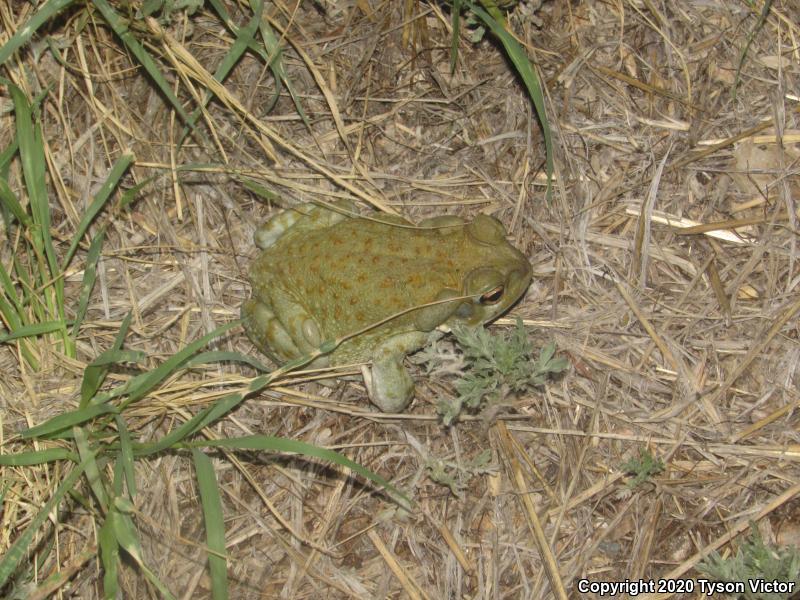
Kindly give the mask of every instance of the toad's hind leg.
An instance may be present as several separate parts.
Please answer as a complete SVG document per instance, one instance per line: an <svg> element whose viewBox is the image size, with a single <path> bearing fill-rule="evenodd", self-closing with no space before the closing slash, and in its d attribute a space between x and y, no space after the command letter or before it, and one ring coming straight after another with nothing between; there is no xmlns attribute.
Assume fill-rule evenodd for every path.
<svg viewBox="0 0 800 600"><path fill-rule="evenodd" d="M255 244L262 249L270 248L282 237L290 231L294 233L327 227L350 217L356 212L355 205L348 200L338 200L329 204L341 209L342 213L324 206L311 203L307 203L280 212L270 218L258 227L254 235Z"/></svg>
<svg viewBox="0 0 800 600"><path fill-rule="evenodd" d="M259 289L259 294L242 304L242 318L248 335L255 345L276 362L282 363L309 354L318 348L323 341L320 330L316 322L301 304L297 303L291 296L276 287ZM330 363L328 357L322 356L314 361L314 367L326 366ZM261 302L255 298L269 297L269 302Z"/></svg>
<svg viewBox="0 0 800 600"><path fill-rule="evenodd" d="M266 304L255 299L249 299L243 303L241 310L241 317L244 323L245 330L250 340L265 354L275 362L280 364L297 357L302 354L283 325Z"/></svg>

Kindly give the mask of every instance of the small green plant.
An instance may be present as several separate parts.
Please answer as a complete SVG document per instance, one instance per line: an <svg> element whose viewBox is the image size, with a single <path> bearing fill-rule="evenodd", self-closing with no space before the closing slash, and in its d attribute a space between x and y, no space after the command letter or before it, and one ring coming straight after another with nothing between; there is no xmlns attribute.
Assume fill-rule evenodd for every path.
<svg viewBox="0 0 800 600"><path fill-rule="evenodd" d="M487 449L480 453L472 460L460 463L437 458L429 458L425 463L429 478L436 483L448 487L454 496L463 499L464 491L467 487L467 480L477 475L493 473L495 469L491 462L491 451Z"/></svg>
<svg viewBox="0 0 800 600"><path fill-rule="evenodd" d="M664 471L664 463L660 458L656 458L647 450L640 450L638 458L633 458L629 460L622 465L622 470L626 473L634 475L632 479L627 482L628 488L633 489L639 486L647 480Z"/></svg>
<svg viewBox="0 0 800 600"><path fill-rule="evenodd" d="M197 10L203 6L203 0L145 0L137 13L137 18L147 17L151 16L158 15L158 21L163 25L168 25L172 20L173 14L185 12L187 16L193 15Z"/></svg>
<svg viewBox="0 0 800 600"><path fill-rule="evenodd" d="M568 362L564 357L555 357L555 344L551 342L541 350L537 359L532 359L533 349L521 319L517 319L517 326L510 335L492 335L484 328L455 327L453 332L462 350L465 365L464 373L456 384L458 396L455 400L441 402L438 409L445 425L451 425L464 409L477 410L505 403L509 397L544 384L548 375L560 373L566 369Z"/></svg>
<svg viewBox="0 0 800 600"><path fill-rule="evenodd" d="M788 582L795 582L795 590L800 583L800 551L794 545L776 549L768 547L764 542L757 528L752 523L751 533L741 545L734 556L724 559L716 552L708 556L697 566L697 570L714 581L725 582L744 582L758 580ZM743 598L747 600L785 600L791 594L755 592L747 584Z"/></svg>

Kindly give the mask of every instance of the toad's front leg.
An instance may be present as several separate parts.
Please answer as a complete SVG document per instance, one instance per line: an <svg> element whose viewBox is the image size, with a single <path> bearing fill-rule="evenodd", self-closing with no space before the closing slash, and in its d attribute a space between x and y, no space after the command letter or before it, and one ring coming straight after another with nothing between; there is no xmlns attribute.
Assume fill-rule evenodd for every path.
<svg viewBox="0 0 800 600"><path fill-rule="evenodd" d="M406 332L391 337L380 344L373 350L371 373L365 372L365 380L371 401L383 411L390 413L399 413L407 407L414 395L414 383L403 363L405 356L422 348L427 340L428 334L424 332Z"/></svg>

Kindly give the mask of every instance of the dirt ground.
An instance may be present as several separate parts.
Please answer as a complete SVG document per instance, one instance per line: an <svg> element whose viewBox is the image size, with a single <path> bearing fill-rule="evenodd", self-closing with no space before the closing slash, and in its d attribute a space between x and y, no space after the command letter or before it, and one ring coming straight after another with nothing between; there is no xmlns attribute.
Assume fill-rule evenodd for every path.
<svg viewBox="0 0 800 600"><path fill-rule="evenodd" d="M334 449L391 481L416 503L406 512L370 482L326 461L279 453L210 450L222 501L230 598L593 598L578 583L702 578L698 565L712 551L735 556L754 525L770 547L800 546L799 340L798 192L800 188L800 3L793 0L704 0L521 1L506 14L508 29L525 49L542 80L556 167L549 199L542 128L527 92L498 41L463 20L452 73L452 15L444 2L281 0L263 5L282 48L280 60L291 89L279 84L263 58L247 52L217 88L210 79L235 40L212 6L156 12L148 21L124 3L112 3L189 114L212 92L194 135L182 142L183 120L131 50L111 28L97 1L68 6L0 67L31 99L46 91L41 113L54 246L61 257L113 164L127 151L135 157L108 205L95 217L64 278L67 318L74 319L91 235L106 226L97 280L71 357L52 333L28 339L38 368L26 361L17 339L0 345L0 409L3 454L71 446L71 441L22 440L21 431L78 406L84 368L112 345L126 315L132 314L124 348L144 352L142 362L110 369L106 390L162 363L192 341L237 318L251 291L246 269L257 254L253 230L276 210L318 200L354 199L362 212L387 209L415 222L433 215L494 215L533 266L534 281L518 305L489 328L498 333L521 317L536 349L552 341L570 366L543 386L509 398L505 406L442 426L436 403L454 396L458 366L430 370L418 360L409 363L417 396L405 415L386 417L369 403L362 381L340 381L334 389L288 377L251 396L203 432L208 439L266 434ZM203 513L190 453L173 448L137 462L133 512L145 563L179 599L211 597ZM85 483L36 532L36 542L22 562L15 586L34 597L95 598L103 596L103 570L97 557L99 512ZM245 390L257 372L245 363L219 362L178 371L124 410L134 440L156 440L231 391ZM69 471L70 461L2 468L0 555L20 536ZM124 559L119 576L122 597L162 598L132 559ZM37 10L30 2L0 3L0 45ZM0 230L0 264L31 263L12 228ZM261 357L239 326L206 348ZM0 86L0 152L16 134L11 96ZM634 485L629 462L650 455L664 466ZM254 14L247 3L224 3L234 23L244 27ZM23 170L15 160L6 175L10 187L24 199ZM646 597L696 597L674 587ZM434 350L449 355L458 350L448 341Z"/></svg>

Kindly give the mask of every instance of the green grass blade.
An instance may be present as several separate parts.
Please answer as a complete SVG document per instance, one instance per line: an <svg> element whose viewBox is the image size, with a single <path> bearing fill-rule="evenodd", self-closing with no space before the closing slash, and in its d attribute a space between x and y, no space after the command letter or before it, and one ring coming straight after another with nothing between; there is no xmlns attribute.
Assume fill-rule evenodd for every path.
<svg viewBox="0 0 800 600"><path fill-rule="evenodd" d="M90 405L99 405L104 404L115 398L127 395L128 399L122 403L119 410L120 412L131 403L139 400L153 388L179 368L183 367L185 362L198 350L212 339L241 324L239 319L219 327L212 332L190 344L153 370L138 375L129 380L124 384L108 392L91 397Z"/></svg>
<svg viewBox="0 0 800 600"><path fill-rule="evenodd" d="M138 198L138 193L153 181L157 179L158 176L154 175L149 177L148 177L139 183L128 189L123 192L120 201L120 209L125 209Z"/></svg>
<svg viewBox="0 0 800 600"><path fill-rule="evenodd" d="M18 296L8 273L0 263L0 314L13 331L20 331L23 327L23 321L26 317L26 313ZM18 338L18 344L23 357L27 363L34 371L38 371L38 362L31 351L26 341L22 338ZM3 335L0 335L0 342L1 344Z"/></svg>
<svg viewBox="0 0 800 600"><path fill-rule="evenodd" d="M115 420L119 434L120 448L120 452L117 461L117 465L121 464L126 483L129 496L132 498L136 497L137 490L134 467L134 455L131 437L125 420L120 415L115 415Z"/></svg>
<svg viewBox="0 0 800 600"><path fill-rule="evenodd" d="M763 6L757 22L755 26L748 35L746 43L740 53L731 94L734 102L736 101L737 92L740 82L741 71L743 67L752 44L756 36L761 30L766 22L770 12L774 0L764 0Z"/></svg>
<svg viewBox="0 0 800 600"><path fill-rule="evenodd" d="M151 371L137 375L122 385L106 393L89 396L89 402L90 406L101 406L116 398L127 395L129 397L113 412L120 413L129 405L145 396L148 392L181 367L197 351L214 338L241 324L241 321L233 321L219 327L210 333L195 341L175 354Z"/></svg>
<svg viewBox="0 0 800 600"><path fill-rule="evenodd" d="M267 51L253 40L248 44L248 48L254 53L259 56L270 69L276 81L276 90L272 100L263 108L267 113L272 109L279 99L282 83L286 79L281 77L280 70L286 71L282 67L282 63L278 70L274 69L273 65L280 60L277 52ZM209 3L220 18L226 25L232 33L238 37L238 28L231 18L224 5L218 0L209 0ZM251 7L255 13L258 11L251 1ZM301 113L301 117L305 121L305 116Z"/></svg>
<svg viewBox="0 0 800 600"><path fill-rule="evenodd" d="M143 362L146 357L145 353L141 351L131 350L121 350L112 348L102 353L85 368L81 388L81 407L87 406L95 395L97 390L102 384L108 371L108 367L113 364L137 364Z"/></svg>
<svg viewBox="0 0 800 600"><path fill-rule="evenodd" d="M73 339L76 339L81 325L85 316L90 298L96 279L96 269L105 235L106 227L102 226L96 235L92 239L87 255L86 260L77 309L71 333Z"/></svg>
<svg viewBox="0 0 800 600"><path fill-rule="evenodd" d="M28 42L37 31L65 8L72 4L73 0L49 0L40 6L40 8L33 15L0 49L0 65L4 64L7 59L19 48Z"/></svg>
<svg viewBox="0 0 800 600"><path fill-rule="evenodd" d="M86 422L101 415L118 412L115 406L107 404L101 404L99 405L93 405L56 416L39 425L30 428L23 431L21 435L25 439L47 436Z"/></svg>
<svg viewBox="0 0 800 600"><path fill-rule="evenodd" d="M271 190L268 189L257 182L246 178L237 178L238 181L243 184L246 188L262 198L278 203L281 199L280 195Z"/></svg>
<svg viewBox="0 0 800 600"><path fill-rule="evenodd" d="M106 518L100 529L98 538L100 549L100 557L104 572L103 575L104 597L108 600L113 600L118 596L119 588L119 584L118 580L120 547L115 534L111 518Z"/></svg>
<svg viewBox="0 0 800 600"><path fill-rule="evenodd" d="M554 171L552 137L547 118L543 90L538 77L530 62L526 53L514 37L510 35L502 25L484 10L473 3L470 8L487 26L502 44L508 56L522 80L534 105L544 138L546 154L546 169L548 177L547 195L550 196L553 175Z"/></svg>
<svg viewBox="0 0 800 600"><path fill-rule="evenodd" d="M38 105L38 100L31 104L22 90L7 79L0 78L0 83L5 84L9 91L14 105L16 129L16 138L19 145L19 154L34 227L29 229L30 239L37 257L38 278L36 288L42 288L49 318L58 318L64 321L64 284L50 231L51 222L49 200L47 192L45 168L46 163L42 130L37 114L35 119L33 107ZM65 324L60 331L66 355L74 358L75 350Z"/></svg>
<svg viewBox="0 0 800 600"><path fill-rule="evenodd" d="M453 0L451 11L451 27L452 29L450 55L450 72L453 76L457 62L461 20L461 0Z"/></svg>
<svg viewBox="0 0 800 600"><path fill-rule="evenodd" d="M123 404L123 408L145 396L148 392L176 370L201 348L217 337L239 325L241 321L237 320L223 325L199 339L191 343L151 371L138 378L135 385L129 388L128 398Z"/></svg>
<svg viewBox="0 0 800 600"><path fill-rule="evenodd" d="M69 460L75 462L79 462L78 455L63 448L51 448L49 449L13 454L8 454L0 455L0 466L30 466L52 462L58 460Z"/></svg>
<svg viewBox="0 0 800 600"><path fill-rule="evenodd" d="M0 263L0 314L3 314L9 325L13 331L21 328L26 314L12 281L8 273Z"/></svg>
<svg viewBox="0 0 800 600"><path fill-rule="evenodd" d="M209 569L211 581L212 597L216 600L227 600L228 596L227 565L225 541L225 532L222 506L218 486L211 459L201 451L195 448L192 452L204 518L204 524L206 531L206 542L209 550L208 555Z"/></svg>
<svg viewBox="0 0 800 600"><path fill-rule="evenodd" d="M271 369L254 357L237 352L223 351L208 351L200 354L187 361L186 368L190 368L202 365L223 362L243 363L252 367L261 372L267 372Z"/></svg>
<svg viewBox="0 0 800 600"><path fill-rule="evenodd" d="M12 214L17 221L27 228L32 227L32 222L30 218L24 210L16 196L10 188L5 178L0 177L0 203L6 210Z"/></svg>
<svg viewBox="0 0 800 600"><path fill-rule="evenodd" d="M269 59L269 66L278 81L283 83L290 95L295 106L295 109L308 129L311 130L311 124L304 112L300 102L300 98L286 72L282 59L282 51L279 41L267 19L262 19L259 30L263 41L268 53ZM251 0L251 7L254 1Z"/></svg>
<svg viewBox="0 0 800 600"><path fill-rule="evenodd" d="M7 183L11 161L18 151L18 146L16 139L12 139L8 146L0 153L0 178ZM7 233L7 237L11 238L10 230L11 224L10 213L4 202L0 201L0 211Z"/></svg>
<svg viewBox="0 0 800 600"><path fill-rule="evenodd" d="M0 82L6 85L11 95L15 109L16 133L26 190L27 190L34 224L37 230L33 232L41 241L50 270L50 276L56 278L59 273L50 230L50 209L46 186L45 169L46 162L41 129L35 121L31 105L23 91L9 80L0 78Z"/></svg>
<svg viewBox="0 0 800 600"><path fill-rule="evenodd" d="M95 217L105 205L118 185L121 178L125 172L134 161L134 154L127 153L118 158L105 181L95 196L94 200L86 210L77 228L70 246L64 258L61 269L62 271L66 271L79 244L89 226Z"/></svg>
<svg viewBox="0 0 800 600"><path fill-rule="evenodd" d="M38 323L22 326L5 335L0 335L0 343L4 343L10 341L20 338L43 335L64 329L66 325L64 321L47 321L49 322Z"/></svg>
<svg viewBox="0 0 800 600"><path fill-rule="evenodd" d="M189 116L183 108L179 100L174 94L170 85L160 71L155 61L129 30L127 21L111 7L107 0L91 0L92 4L97 8L114 31L140 63L162 93L169 101L173 108L177 112L184 123L189 123Z"/></svg>
<svg viewBox="0 0 800 600"><path fill-rule="evenodd" d="M16 139L12 139L8 146L0 153L0 177L7 180L9 172L10 164L18 150L18 145Z"/></svg>
<svg viewBox="0 0 800 600"><path fill-rule="evenodd" d="M159 580L143 561L143 555L136 528L130 516L123 514L116 510L111 510L108 515L115 537L118 543L125 551L137 564L145 576L159 591L163 597L169 600L175 600L175 598L169 591L165 584Z"/></svg>
<svg viewBox="0 0 800 600"><path fill-rule="evenodd" d="M112 346L108 351L104 352L91 363L87 367L84 371L84 375L81 386L81 408L87 405L95 395L105 379L108 370L108 366L114 362L139 362L144 357L143 353L127 354L129 353L117 354L122 346L131 322L132 312L129 312L123 320Z"/></svg>
<svg viewBox="0 0 800 600"><path fill-rule="evenodd" d="M135 456L145 456L152 455L172 447L230 411L245 399L245 394L236 392L222 398L198 413L181 425L162 438L152 443L134 445ZM268 376L264 376L266 380L265 386L270 380Z"/></svg>
<svg viewBox="0 0 800 600"><path fill-rule="evenodd" d="M82 461L66 476L52 496L35 516L23 533L19 536L0 560L0 589L4 588L9 578L14 572L18 564L27 554L35 534L42 526L53 510L61 501L65 495L73 490L87 465Z"/></svg>
<svg viewBox="0 0 800 600"><path fill-rule="evenodd" d="M87 435L83 428L79 427L73 427L73 436L83 463L86 464L85 473L91 489L100 505L102 512L106 512L108 507L108 495L105 488L103 477L95 459L96 452L93 451L89 444Z"/></svg>
<svg viewBox="0 0 800 600"><path fill-rule="evenodd" d="M13 266L13 271L16 275L16 280L21 289L22 296L24 299L24 305L30 305L31 309L38 320L42 321L46 320L42 299L39 295L34 292L35 286L28 275L24 262L20 260L20 255L16 253L12 256ZM37 255L37 259L42 256L37 249L33 249Z"/></svg>
<svg viewBox="0 0 800 600"><path fill-rule="evenodd" d="M410 505L410 499L403 494L385 479L359 464L349 459L340 453L300 441L265 435L252 435L238 438L211 440L204 440L186 443L187 447L195 448L202 447L217 447L244 450L255 450L279 452L296 453L329 461L349 469L354 472L384 488Z"/></svg>
<svg viewBox="0 0 800 600"><path fill-rule="evenodd" d="M480 0L480 2L483 7L490 15L493 18L502 26L505 27L506 22L505 17L501 9L496 4L495 0Z"/></svg>
<svg viewBox="0 0 800 600"><path fill-rule="evenodd" d="M216 401L162 438L153 443L133 445L136 456L145 456L154 454L174 446L179 442L185 439L226 414L237 406L250 394L255 393L266 387L278 372L283 373L289 370L286 365L279 370L254 378L249 385L246 393L234 392Z"/></svg>
<svg viewBox="0 0 800 600"><path fill-rule="evenodd" d="M216 0L212 0L211 5L231 29L236 37L234 41L219 64L213 75L214 79L222 83L238 62L246 50L253 45L254 36L261 18L261 13L263 9L263 1L259 1L254 10L254 15L245 27L239 28L233 25L227 12ZM189 119L189 125L194 125L201 114L201 110L205 107L213 96L212 92L206 92L201 104L191 115ZM181 144L189 130L188 125L182 132L180 138Z"/></svg>

